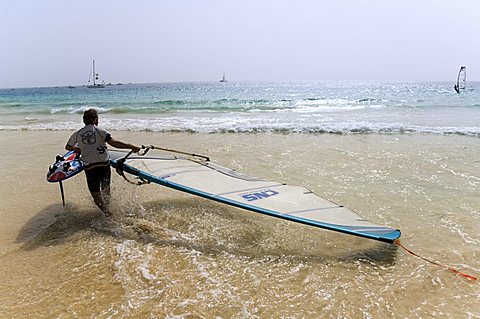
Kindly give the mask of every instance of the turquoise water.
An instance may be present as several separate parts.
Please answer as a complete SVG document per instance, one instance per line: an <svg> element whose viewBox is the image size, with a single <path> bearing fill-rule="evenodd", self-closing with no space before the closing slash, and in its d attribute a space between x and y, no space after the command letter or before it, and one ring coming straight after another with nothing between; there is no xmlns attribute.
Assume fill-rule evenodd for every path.
<svg viewBox="0 0 480 319"><path fill-rule="evenodd" d="M167 132L172 131L203 132L288 132L353 133L417 133L456 134L480 137L480 83L469 83L467 90L458 95L454 92L452 83L446 82L391 83L373 82L300 82L278 83L211 83L174 83L114 85L101 89L90 89L83 86L72 88L64 87L9 89L0 89L0 130L57 130L72 129L82 126L80 114L87 108L96 107L101 113L101 124L111 130Z"/></svg>

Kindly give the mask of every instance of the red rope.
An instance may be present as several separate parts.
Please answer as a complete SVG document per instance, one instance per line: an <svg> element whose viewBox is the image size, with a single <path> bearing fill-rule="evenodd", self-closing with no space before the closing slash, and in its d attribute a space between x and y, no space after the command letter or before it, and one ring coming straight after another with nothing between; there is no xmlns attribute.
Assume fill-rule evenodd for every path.
<svg viewBox="0 0 480 319"><path fill-rule="evenodd" d="M453 268L425 258L417 254L405 247L401 244L399 239L398 239L393 242L397 245L402 248L406 251L412 255L432 264L439 266L448 270L465 278L475 281L477 280L477 278L471 275L464 273L463 273L458 270Z"/></svg>

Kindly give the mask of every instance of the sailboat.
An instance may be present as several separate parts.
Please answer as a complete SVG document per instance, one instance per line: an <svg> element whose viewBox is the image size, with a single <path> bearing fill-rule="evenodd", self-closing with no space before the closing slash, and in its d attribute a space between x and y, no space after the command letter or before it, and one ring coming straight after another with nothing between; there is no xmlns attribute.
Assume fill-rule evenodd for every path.
<svg viewBox="0 0 480 319"><path fill-rule="evenodd" d="M92 72L90 75L87 87L90 88L105 88L105 84L103 80L101 83L96 83L96 80L100 79L98 73L95 72L95 60L93 60L93 65ZM91 84L91 80L93 77L93 84Z"/></svg>
<svg viewBox="0 0 480 319"><path fill-rule="evenodd" d="M466 86L466 68L465 66L461 66L458 74L456 83L454 86L454 88L457 93L461 93L461 91L465 90Z"/></svg>
<svg viewBox="0 0 480 319"><path fill-rule="evenodd" d="M218 82L228 82L225 75L225 72L223 72L223 76L222 79Z"/></svg>

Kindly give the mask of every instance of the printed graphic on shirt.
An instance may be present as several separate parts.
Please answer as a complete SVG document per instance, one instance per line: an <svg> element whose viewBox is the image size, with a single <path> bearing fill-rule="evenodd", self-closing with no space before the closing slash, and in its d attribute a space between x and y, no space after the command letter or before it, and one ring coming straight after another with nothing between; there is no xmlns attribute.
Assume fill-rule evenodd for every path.
<svg viewBox="0 0 480 319"><path fill-rule="evenodd" d="M85 133L81 134L82 142L83 143L87 145L92 145L96 143L96 134L92 131L86 131Z"/></svg>

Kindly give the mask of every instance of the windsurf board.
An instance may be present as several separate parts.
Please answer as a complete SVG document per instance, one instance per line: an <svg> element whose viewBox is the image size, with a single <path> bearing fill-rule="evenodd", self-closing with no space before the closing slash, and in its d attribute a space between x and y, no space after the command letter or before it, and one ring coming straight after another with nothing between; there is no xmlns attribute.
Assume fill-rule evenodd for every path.
<svg viewBox="0 0 480 319"><path fill-rule="evenodd" d="M69 151L62 156L57 154L56 161L49 168L47 175L47 182L60 182L76 175L81 172L85 168L81 160L80 161L79 153L73 151Z"/></svg>

